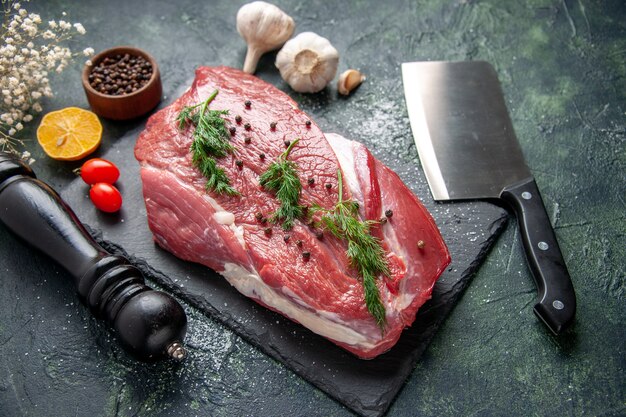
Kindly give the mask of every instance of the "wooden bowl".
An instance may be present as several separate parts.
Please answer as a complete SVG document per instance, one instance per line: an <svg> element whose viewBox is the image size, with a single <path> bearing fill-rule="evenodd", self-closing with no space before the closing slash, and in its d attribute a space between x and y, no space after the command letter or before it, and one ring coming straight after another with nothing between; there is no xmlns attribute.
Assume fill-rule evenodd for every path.
<svg viewBox="0 0 626 417"><path fill-rule="evenodd" d="M159 70L156 61L147 53L137 48L126 46L120 46L105 50L96 55L92 60L92 65L85 65L82 75L82 83L89 103L93 112L105 118L116 120L127 120L136 118L144 115L154 109L160 101L162 96L162 87ZM99 64L104 58L122 54L121 55L127 54L142 57L152 64L152 76L144 86L132 93L121 95L108 95L95 90L90 84L88 78L93 68Z"/></svg>

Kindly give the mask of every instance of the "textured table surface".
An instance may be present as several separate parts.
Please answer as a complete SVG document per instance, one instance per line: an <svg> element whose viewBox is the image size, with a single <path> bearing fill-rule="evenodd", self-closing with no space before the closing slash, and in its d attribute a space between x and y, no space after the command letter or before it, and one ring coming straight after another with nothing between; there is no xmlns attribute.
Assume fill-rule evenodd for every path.
<svg viewBox="0 0 626 417"><path fill-rule="evenodd" d="M367 82L349 99L338 98L333 88L315 98L292 95L324 130L336 130L382 148L404 145L402 157L419 161L407 125L399 68L402 61L486 59L499 73L517 136L542 193L577 291L579 315L571 331L558 339L550 336L531 313L536 291L524 259L516 224L512 221L425 353L388 413L395 416L496 415L623 415L626 411L625 245L626 223L625 179L626 173L626 8L621 1L418 1L360 2L284 1L276 3L296 19L296 32L312 30L330 39L340 52L340 69L360 68L369 76ZM109 332L78 303L65 272L15 239L4 227L0 231L0 415L160 415L349 416L351 412L223 327L186 305L192 324L188 342L199 347L196 360L184 367L170 364L142 365L128 359ZM96 51L119 44L130 44L149 50L163 67L164 94L170 99L197 65L242 65L245 47L235 30L234 17L241 2L35 1L26 6L42 15L43 20L60 19L63 11L89 31L72 45L76 51L91 45ZM44 103L45 112L68 106L88 107L79 82L80 62L51 79L56 96ZM74 180L71 170L78 165L50 161L33 143L29 143L39 177L62 191ZM109 137L122 137L141 123L104 123ZM277 80L270 55L262 60L259 75L267 80ZM113 146L103 143L100 154ZM94 342L85 346L85 334Z"/></svg>

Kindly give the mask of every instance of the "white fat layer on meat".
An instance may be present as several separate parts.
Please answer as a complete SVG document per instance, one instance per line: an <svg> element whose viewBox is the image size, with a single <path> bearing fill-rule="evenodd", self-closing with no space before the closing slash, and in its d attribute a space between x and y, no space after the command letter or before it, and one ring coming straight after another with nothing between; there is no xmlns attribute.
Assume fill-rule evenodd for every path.
<svg viewBox="0 0 626 417"><path fill-rule="evenodd" d="M231 230L242 248L246 249L246 245L243 234L243 226L238 226L235 222L235 217L234 213L228 211L219 205L216 200L205 194L204 199L212 206L215 211L213 218L218 224L228 226Z"/></svg>
<svg viewBox="0 0 626 417"><path fill-rule="evenodd" d="M325 135L337 158L343 173L343 183L350 190L353 197L355 200L362 202L363 198L354 166L354 162L352 146L352 141L349 140L337 134L331 133L326 133Z"/></svg>
<svg viewBox="0 0 626 417"><path fill-rule="evenodd" d="M258 300L288 317L297 321L314 332L324 337L359 348L372 349L378 344L366 336L357 332L345 325L332 320L337 315L329 312L316 312L304 307L305 303L297 298L293 302L266 284L256 272L251 272L234 263L225 263L224 271L220 272L227 280L233 286L245 296Z"/></svg>
<svg viewBox="0 0 626 417"><path fill-rule="evenodd" d="M235 219L234 213L226 211L221 211L214 213L213 217L217 223L224 225L230 225L234 223Z"/></svg>

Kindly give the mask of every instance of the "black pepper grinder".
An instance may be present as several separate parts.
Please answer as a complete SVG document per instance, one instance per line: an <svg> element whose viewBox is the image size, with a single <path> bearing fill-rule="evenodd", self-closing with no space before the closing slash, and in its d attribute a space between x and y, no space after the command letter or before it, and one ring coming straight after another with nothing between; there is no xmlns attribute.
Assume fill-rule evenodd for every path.
<svg viewBox="0 0 626 417"><path fill-rule="evenodd" d="M182 360L186 354L182 344L187 325L187 318L181 305L169 295L152 289L145 285L141 272L122 257L110 254L95 242L70 208L51 187L37 179L30 167L10 154L0 151L0 220L18 236L56 261L72 275L80 298L97 318L103 319L114 327L123 346L134 356L143 361L152 361L166 357Z"/></svg>

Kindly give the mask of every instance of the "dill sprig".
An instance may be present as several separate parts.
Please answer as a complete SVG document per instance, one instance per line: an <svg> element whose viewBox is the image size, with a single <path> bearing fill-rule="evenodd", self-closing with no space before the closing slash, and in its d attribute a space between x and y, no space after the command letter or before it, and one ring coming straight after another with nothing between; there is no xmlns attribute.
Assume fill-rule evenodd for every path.
<svg viewBox="0 0 626 417"><path fill-rule="evenodd" d="M184 107L178 115L177 119L179 129L184 129L190 124L194 125L193 141L190 147L193 163L207 179L206 188L219 194L238 195L239 193L230 185L230 181L223 168L218 167L216 158L221 158L234 151L234 147L229 143L229 132L226 126L226 121L222 116L228 114L228 110L211 110L207 107L219 93L216 89L206 100L195 105Z"/></svg>
<svg viewBox="0 0 626 417"><path fill-rule="evenodd" d="M288 147L276 160L269 165L267 169L259 178L259 182L266 190L274 192L281 205L277 211L270 218L270 222L282 221L282 229L287 230L292 228L295 220L303 215L305 209L299 203L302 186L297 171L297 165L295 162L288 160L289 154L300 139L295 139Z"/></svg>
<svg viewBox="0 0 626 417"><path fill-rule="evenodd" d="M347 241L348 246L346 254L352 266L356 268L362 278L365 295L365 302L368 310L382 331L386 323L385 307L382 303L376 281L378 274L389 276L390 272L385 256L385 252L381 245L380 240L370 234L370 226L377 221L360 221L358 217L359 204L355 201L350 200L344 201L342 196L343 188L341 173L338 169L338 202L332 209L326 210L316 206L315 210L323 212L320 222L328 231L336 237Z"/></svg>

